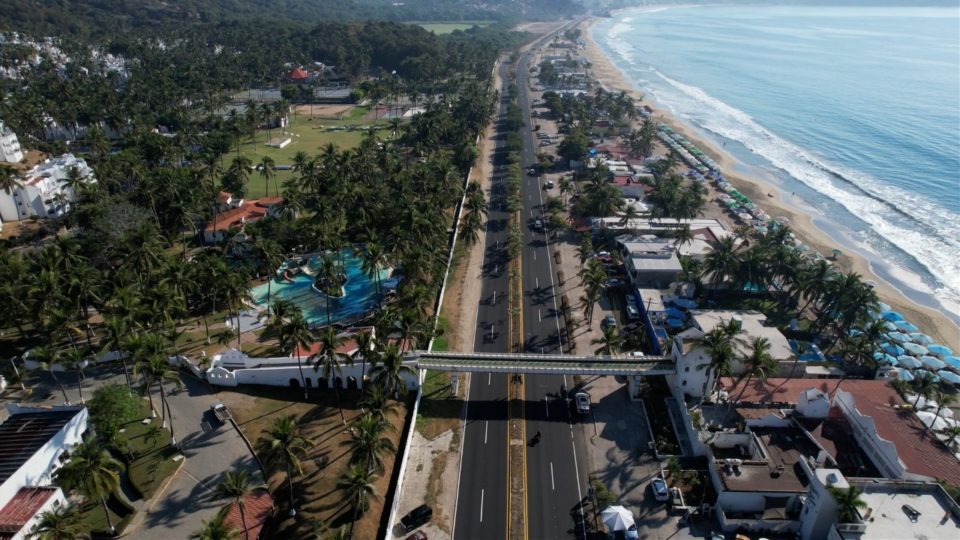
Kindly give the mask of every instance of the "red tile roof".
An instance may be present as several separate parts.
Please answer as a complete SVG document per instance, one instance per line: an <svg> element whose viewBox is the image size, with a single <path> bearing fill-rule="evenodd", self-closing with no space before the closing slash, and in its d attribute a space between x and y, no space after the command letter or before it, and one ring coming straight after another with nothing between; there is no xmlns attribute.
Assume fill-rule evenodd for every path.
<svg viewBox="0 0 960 540"><path fill-rule="evenodd" d="M208 223L205 230L212 231L228 230L237 225L250 222L254 222L265 217L270 206L278 204L282 202L282 197L273 197L246 201L241 206L222 213Z"/></svg>
<svg viewBox="0 0 960 540"><path fill-rule="evenodd" d="M885 381L874 380L800 379L768 379L764 381L751 381L740 400L745 402L762 403L778 402L783 403L796 403L802 391L814 388L827 393L832 397L838 387L853 396L857 410L862 414L871 417L876 425L879 437L894 444L899 457L909 472L942 480L960 487L960 462L913 413L895 406L906 404ZM738 397L743 385L734 387L732 378L724 378L722 382L732 399Z"/></svg>
<svg viewBox="0 0 960 540"><path fill-rule="evenodd" d="M244 514L246 521L248 536L249 540L255 540L259 538L260 532L265 522L273 513L273 500L268 491L264 490L258 490L244 497ZM243 527L243 521L239 507L235 502L231 502L223 523L237 532L236 538L245 538Z"/></svg>
<svg viewBox="0 0 960 540"><path fill-rule="evenodd" d="M52 487L23 487L14 496L0 511L0 533L18 533L30 520L54 495L58 488Z"/></svg>

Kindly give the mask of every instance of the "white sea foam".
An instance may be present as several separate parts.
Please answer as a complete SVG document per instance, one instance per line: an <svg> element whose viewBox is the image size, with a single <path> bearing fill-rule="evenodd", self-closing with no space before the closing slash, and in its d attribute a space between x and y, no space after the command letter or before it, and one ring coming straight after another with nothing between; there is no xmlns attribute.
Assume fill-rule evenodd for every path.
<svg viewBox="0 0 960 540"><path fill-rule="evenodd" d="M955 233L960 229L960 218L921 195L882 183L866 174L829 164L803 149L783 139L762 126L746 113L711 96L700 88L680 82L654 70L657 76L678 92L656 92L659 101L675 112L703 128L729 139L738 141L750 150L793 177L844 206L847 210L867 223L880 235L921 264L943 285L936 290L937 295L953 302L960 302L960 241Z"/></svg>

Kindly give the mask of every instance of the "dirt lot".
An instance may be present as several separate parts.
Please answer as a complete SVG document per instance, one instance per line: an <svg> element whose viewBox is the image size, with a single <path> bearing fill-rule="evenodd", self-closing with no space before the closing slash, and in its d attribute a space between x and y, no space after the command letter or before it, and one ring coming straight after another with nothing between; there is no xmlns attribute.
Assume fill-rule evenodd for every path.
<svg viewBox="0 0 960 540"><path fill-rule="evenodd" d="M352 111L355 105L350 104L318 105L297 105L294 112L298 115L310 115L312 110L313 117L339 117L347 114Z"/></svg>
<svg viewBox="0 0 960 540"><path fill-rule="evenodd" d="M339 475L348 468L349 451L341 444L348 439L337 408L333 391L312 395L309 402L303 402L298 393L286 389L261 387L243 387L233 391L223 391L218 395L230 409L239 426L253 445L276 418L291 415L295 416L304 436L312 440L314 445L302 462L303 476L295 479L294 488L298 513L295 518L288 517L289 504L284 473L268 471L268 480L276 499L278 516L271 536L277 538L309 538L314 525L325 524L332 528L350 524L352 512L335 486ZM368 511L362 515L355 525L354 538L375 538L387 503L386 495L394 465L395 456L385 458L386 472L374 482L374 490L379 499L372 500ZM340 392L344 415L348 423L360 414L357 404L360 392L348 390ZM396 447L400 445L400 436L407 408L401 404L400 410L390 420L396 431L386 433Z"/></svg>

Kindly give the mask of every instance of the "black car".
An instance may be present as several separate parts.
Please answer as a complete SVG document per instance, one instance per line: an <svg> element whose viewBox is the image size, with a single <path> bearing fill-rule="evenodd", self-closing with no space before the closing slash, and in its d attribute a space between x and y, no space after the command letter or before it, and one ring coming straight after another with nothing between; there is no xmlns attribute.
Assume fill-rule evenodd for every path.
<svg viewBox="0 0 960 540"><path fill-rule="evenodd" d="M407 531L414 529L429 522L432 518L432 508L429 506L424 504L412 510L402 518L401 517L400 523L404 530Z"/></svg>

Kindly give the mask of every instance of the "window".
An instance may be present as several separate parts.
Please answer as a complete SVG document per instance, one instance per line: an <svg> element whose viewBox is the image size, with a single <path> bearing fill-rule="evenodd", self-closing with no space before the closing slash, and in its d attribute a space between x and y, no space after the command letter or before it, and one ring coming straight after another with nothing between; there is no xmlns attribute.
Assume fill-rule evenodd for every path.
<svg viewBox="0 0 960 540"><path fill-rule="evenodd" d="M690 366L685 366L684 370L685 372L689 372L690 370Z"/></svg>
<svg viewBox="0 0 960 540"><path fill-rule="evenodd" d="M684 386L688 385L687 384L687 381L685 380L683 380L681 385Z"/></svg>

